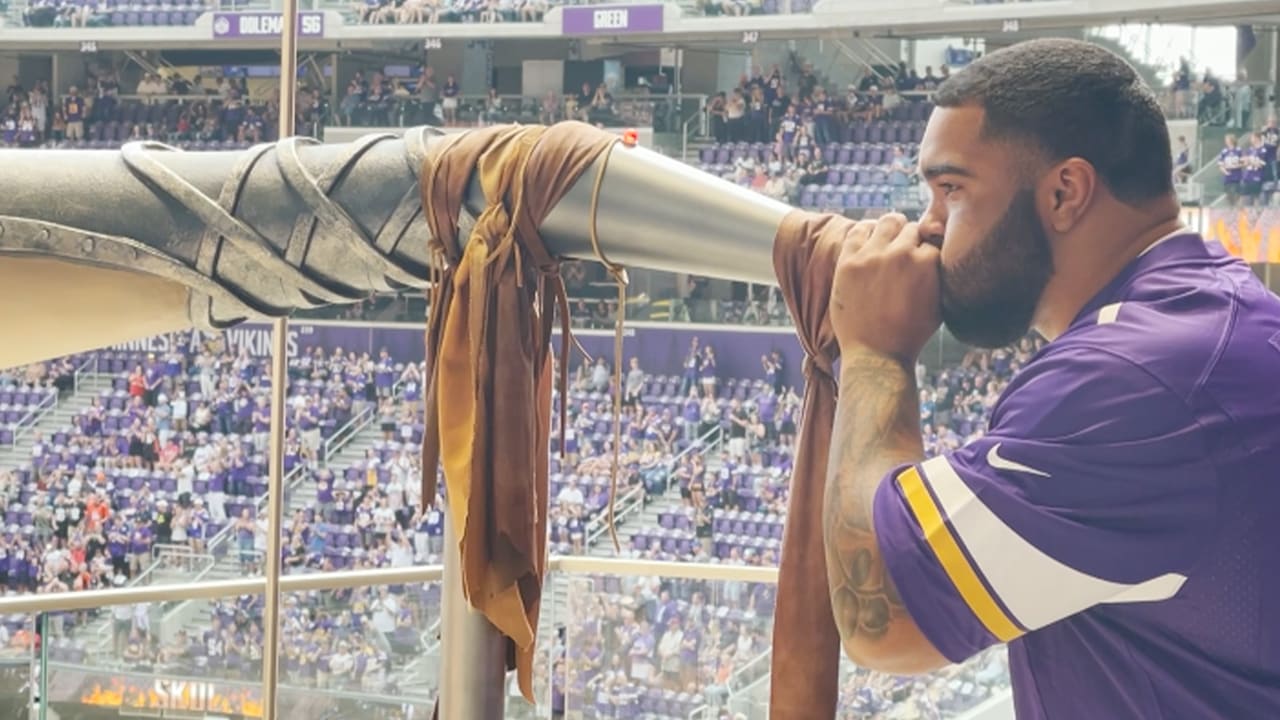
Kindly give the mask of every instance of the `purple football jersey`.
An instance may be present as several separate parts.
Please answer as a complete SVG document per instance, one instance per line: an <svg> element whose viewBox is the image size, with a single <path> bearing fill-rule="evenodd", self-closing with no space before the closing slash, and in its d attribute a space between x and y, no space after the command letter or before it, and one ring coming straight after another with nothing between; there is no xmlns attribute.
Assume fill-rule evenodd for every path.
<svg viewBox="0 0 1280 720"><path fill-rule="evenodd" d="M1151 247L1093 299L1063 335L1048 345L1013 379L993 410L987 435L958 450L894 472L878 489L873 514L882 552L907 608L927 638L950 660L959 662L998 642L1007 642L1018 718L1226 719L1280 717L1280 516L1280 432L1280 299L1266 291L1245 265L1193 233L1181 232Z"/></svg>

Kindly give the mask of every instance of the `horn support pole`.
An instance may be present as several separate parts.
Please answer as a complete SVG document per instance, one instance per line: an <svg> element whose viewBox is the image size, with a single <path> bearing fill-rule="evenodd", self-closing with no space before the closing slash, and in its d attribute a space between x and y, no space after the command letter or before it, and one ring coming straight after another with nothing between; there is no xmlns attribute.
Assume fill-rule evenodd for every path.
<svg viewBox="0 0 1280 720"><path fill-rule="evenodd" d="M285 488L284 483L284 453L288 375L288 317L280 316L273 319L271 338L269 440L268 444L267 553L264 564L265 582L263 621L262 683L264 716L269 720L279 717L278 683L279 679L280 613L280 577L282 569L281 536ZM283 0L282 9L278 136L287 138L293 135L296 117L298 13L298 0ZM203 298L191 297L190 312L200 312L205 302Z"/></svg>

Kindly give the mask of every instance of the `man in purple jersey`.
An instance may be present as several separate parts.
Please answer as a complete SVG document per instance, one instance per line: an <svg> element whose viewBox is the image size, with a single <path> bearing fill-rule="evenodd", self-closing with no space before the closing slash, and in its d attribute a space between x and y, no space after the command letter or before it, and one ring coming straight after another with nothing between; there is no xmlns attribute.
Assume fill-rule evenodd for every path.
<svg viewBox="0 0 1280 720"><path fill-rule="evenodd" d="M1008 643L1018 718L1191 719L1280 718L1280 521L1280 300L1266 291L1246 266L1180 225L1166 124L1153 95L1126 62L1098 47L1072 41L1043 39L991 53L943 83L921 145L918 163L933 192L919 224L895 216L860 224L842 249L828 312L841 349L839 398L823 517L833 608L847 654L864 666L895 673L921 672L963 660L996 643ZM994 407L986 437L936 458L924 457L913 363L942 320L959 339L989 348L1010 344L1032 328L1051 341L1012 381Z"/></svg>

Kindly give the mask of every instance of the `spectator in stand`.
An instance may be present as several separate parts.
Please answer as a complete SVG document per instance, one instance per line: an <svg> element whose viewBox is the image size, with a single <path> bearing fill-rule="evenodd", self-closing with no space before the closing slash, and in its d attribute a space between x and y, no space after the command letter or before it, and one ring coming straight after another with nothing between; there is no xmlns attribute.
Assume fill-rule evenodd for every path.
<svg viewBox="0 0 1280 720"><path fill-rule="evenodd" d="M1240 191L1244 166L1244 154L1242 149L1237 146L1237 137L1233 134L1227 134L1224 139L1224 147L1218 157L1218 167L1223 176L1224 187L1229 205L1235 206L1239 205Z"/></svg>
<svg viewBox="0 0 1280 720"><path fill-rule="evenodd" d="M1177 140L1176 153L1173 164L1174 168L1174 183L1181 184L1188 182L1193 172L1192 162L1190 156L1190 150L1185 136L1178 136Z"/></svg>
<svg viewBox="0 0 1280 720"><path fill-rule="evenodd" d="M1197 117L1201 123L1213 125L1225 125L1226 117L1224 110L1226 99L1221 82L1210 70L1206 70L1200 83L1201 96L1198 104Z"/></svg>
<svg viewBox="0 0 1280 720"><path fill-rule="evenodd" d="M390 0L364 0L364 2L358 3L353 8L357 15L359 22L364 23L383 23L394 16L395 6Z"/></svg>
<svg viewBox="0 0 1280 720"><path fill-rule="evenodd" d="M623 397L623 405L627 407L639 407L647 376L640 367L639 358L633 356L630 360L630 367L625 380L625 391Z"/></svg>
<svg viewBox="0 0 1280 720"><path fill-rule="evenodd" d="M1254 99L1253 87L1248 83L1247 71L1243 68L1238 68L1235 85L1232 89L1231 102L1232 126L1246 134L1253 129L1252 114Z"/></svg>
<svg viewBox="0 0 1280 720"><path fill-rule="evenodd" d="M460 86L454 75L450 74L441 88L442 106L445 124L450 126L457 125L457 113L460 97Z"/></svg>
<svg viewBox="0 0 1280 720"><path fill-rule="evenodd" d="M264 135L264 123L263 119L254 108L251 107L246 110L244 117L239 126L237 132L237 139L243 143L245 142L255 144L261 142Z"/></svg>
<svg viewBox="0 0 1280 720"><path fill-rule="evenodd" d="M437 14L427 0L404 0L398 7L392 8L393 16L396 23L401 24L420 24L426 22Z"/></svg>
<svg viewBox="0 0 1280 720"><path fill-rule="evenodd" d="M1263 184L1267 162L1261 133L1254 132L1249 135L1250 145L1242 150L1241 156L1240 193L1243 205L1251 207L1264 204L1262 193Z"/></svg>
<svg viewBox="0 0 1280 720"><path fill-rule="evenodd" d="M77 86L71 86L68 90L68 95L64 98L62 106L62 115L66 122L65 135L68 140L79 140L84 138L84 122L87 111L84 100L80 95Z"/></svg>
<svg viewBox="0 0 1280 720"><path fill-rule="evenodd" d="M144 103L151 102L146 97L162 95L168 92L168 88L164 80L159 74L148 72L143 74L135 90L135 94L144 97Z"/></svg>
<svg viewBox="0 0 1280 720"><path fill-rule="evenodd" d="M703 347L699 367L700 383L704 397L711 398L716 397L717 377L717 367L714 349L709 345Z"/></svg>

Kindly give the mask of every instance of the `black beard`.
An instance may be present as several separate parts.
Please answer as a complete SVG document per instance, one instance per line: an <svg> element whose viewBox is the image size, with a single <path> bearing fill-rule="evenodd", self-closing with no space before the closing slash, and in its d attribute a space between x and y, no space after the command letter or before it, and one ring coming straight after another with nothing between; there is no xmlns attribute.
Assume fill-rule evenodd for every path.
<svg viewBox="0 0 1280 720"><path fill-rule="evenodd" d="M952 269L941 268L942 316L947 328L961 342L981 348L997 348L1010 345L1029 332L1036 308L1053 271L1052 255L1047 236L1036 211L1033 189L1025 188L1015 194L1003 216L977 247Z"/></svg>

